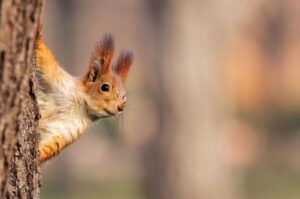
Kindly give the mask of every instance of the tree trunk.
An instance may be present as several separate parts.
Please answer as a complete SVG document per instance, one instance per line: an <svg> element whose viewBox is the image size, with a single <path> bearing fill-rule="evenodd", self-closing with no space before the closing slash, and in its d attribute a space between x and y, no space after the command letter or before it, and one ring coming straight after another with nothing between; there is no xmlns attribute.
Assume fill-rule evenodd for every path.
<svg viewBox="0 0 300 199"><path fill-rule="evenodd" d="M38 146L39 136L36 131L36 128L39 114L35 98L35 80L32 64L33 57L37 32L37 25L39 24L42 5L42 0L25 0L21 1L15 0L0 0L0 77L1 81L0 90L0 151L0 198L39 198L39 191L40 171L38 163Z"/></svg>
<svg viewBox="0 0 300 199"><path fill-rule="evenodd" d="M227 11L239 4L237 0L208 1L204 0L188 0L183 2L179 0L149 0L155 7L154 21L157 25L157 54L154 60L160 60L161 64L157 64L155 70L160 72L159 89L164 88L159 97L160 102L163 106L159 108L159 117L162 122L161 131L152 143L146 155L153 163L147 163L150 181L147 187L150 199L185 199L189 198L200 199L228 199L241 198L238 188L238 173L235 173L232 167L225 159L222 146L224 146L223 140L226 135L224 128L228 114L226 85L224 85L224 79L220 57L221 47L224 43L233 29L237 27L243 18L250 3L246 4L234 12Z"/></svg>

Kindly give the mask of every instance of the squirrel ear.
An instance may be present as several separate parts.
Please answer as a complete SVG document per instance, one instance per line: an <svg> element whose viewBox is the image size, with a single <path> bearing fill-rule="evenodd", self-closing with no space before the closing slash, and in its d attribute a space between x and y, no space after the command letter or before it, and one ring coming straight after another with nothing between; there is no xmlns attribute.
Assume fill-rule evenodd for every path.
<svg viewBox="0 0 300 199"><path fill-rule="evenodd" d="M120 76L123 81L125 81L129 70L131 65L133 61L133 53L130 51L125 51L127 52L122 51L119 57L116 65L115 68L116 73Z"/></svg>
<svg viewBox="0 0 300 199"><path fill-rule="evenodd" d="M99 74L98 69L97 69L94 67L90 67L85 78L87 81L91 82L95 82L97 79Z"/></svg>
<svg viewBox="0 0 300 199"><path fill-rule="evenodd" d="M99 42L97 44L94 51L91 56L89 66L90 70L97 70L97 75L99 72L103 74L108 72L110 68L110 64L114 53L114 42L113 38L111 34L105 34L102 40Z"/></svg>

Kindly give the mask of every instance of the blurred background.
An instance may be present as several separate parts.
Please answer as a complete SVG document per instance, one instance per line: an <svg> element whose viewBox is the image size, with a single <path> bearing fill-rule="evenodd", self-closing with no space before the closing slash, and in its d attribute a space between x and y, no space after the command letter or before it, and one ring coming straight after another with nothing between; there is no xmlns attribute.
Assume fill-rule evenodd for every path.
<svg viewBox="0 0 300 199"><path fill-rule="evenodd" d="M45 3L43 17L43 36L47 45L53 50L62 66L71 74L78 76L86 72L90 54L96 42L105 32L112 32L116 41L117 50L130 49L135 53L135 60L127 81L128 103L125 111L120 117L100 120L78 141L66 149L55 159L46 163L43 169L43 185L41 191L41 198L46 199L192 199L300 199L300 25L300 0L254 0L250 1L230 0L70 0L52 0Z"/></svg>

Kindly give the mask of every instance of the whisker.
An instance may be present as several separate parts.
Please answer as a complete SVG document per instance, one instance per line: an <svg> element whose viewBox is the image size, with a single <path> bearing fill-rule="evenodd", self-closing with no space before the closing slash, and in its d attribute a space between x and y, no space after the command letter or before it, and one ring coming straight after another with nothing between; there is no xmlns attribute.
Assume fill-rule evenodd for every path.
<svg viewBox="0 0 300 199"><path fill-rule="evenodd" d="M123 118L125 122L125 123L130 129L128 130L136 131L137 130L134 126L134 124L130 118L129 116L129 112L124 112L122 119Z"/></svg>
<svg viewBox="0 0 300 199"><path fill-rule="evenodd" d="M118 139L119 130L117 126L118 125L118 121L116 117L112 117L110 123L111 121L111 125L112 135L111 135L114 139Z"/></svg>

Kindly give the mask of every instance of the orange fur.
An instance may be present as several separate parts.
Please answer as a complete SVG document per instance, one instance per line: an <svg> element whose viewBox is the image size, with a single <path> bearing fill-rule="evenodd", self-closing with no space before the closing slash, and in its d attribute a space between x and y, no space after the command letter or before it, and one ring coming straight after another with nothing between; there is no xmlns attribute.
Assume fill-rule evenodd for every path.
<svg viewBox="0 0 300 199"><path fill-rule="evenodd" d="M90 69L96 66L96 67L99 71L100 68L102 73L106 73L108 72L110 68L110 64L114 53L114 42L113 38L111 34L106 34L101 42L98 42L95 48L94 52L91 57L89 67Z"/></svg>
<svg viewBox="0 0 300 199"><path fill-rule="evenodd" d="M37 100L41 115L38 127L41 137L39 148L40 154L40 162L50 159L60 153L66 147L78 139L91 124L94 120L115 115L123 111L126 100L126 93L124 83L129 69L132 62L132 53L126 53L121 54L114 70L110 66L114 51L114 43L111 35L105 35L101 42L97 43L94 52L91 57L88 67L88 71L84 77L80 79L75 78L70 75L60 67L51 51L43 42L40 33L39 35L36 47L36 59L38 86L37 93ZM37 31L41 32L41 26Z"/></svg>
<svg viewBox="0 0 300 199"><path fill-rule="evenodd" d="M125 81L127 77L128 72L133 61L133 56L132 52L128 51L130 52L122 52L119 57L118 60L118 61L115 67L116 72L118 73L123 81Z"/></svg>
<svg viewBox="0 0 300 199"><path fill-rule="evenodd" d="M48 142L44 145L40 146L39 150L40 152L40 161L42 162L46 160L50 159L59 153L62 149L66 147L64 138L62 137L64 136L57 136L52 139L52 140Z"/></svg>
<svg viewBox="0 0 300 199"><path fill-rule="evenodd" d="M36 60L36 65L40 70L43 74L43 78L48 82L52 83L54 82L58 82L64 79L65 73L66 72L62 70L57 62L55 57L52 53L50 49L44 44L42 40L41 35L40 34L37 41L36 52L35 50Z"/></svg>

